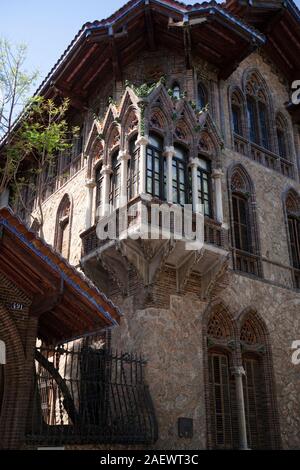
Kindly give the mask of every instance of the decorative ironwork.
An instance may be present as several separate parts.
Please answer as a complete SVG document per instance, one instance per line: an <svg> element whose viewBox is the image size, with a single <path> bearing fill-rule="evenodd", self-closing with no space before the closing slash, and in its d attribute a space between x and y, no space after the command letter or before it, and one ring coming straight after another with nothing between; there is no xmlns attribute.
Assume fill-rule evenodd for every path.
<svg viewBox="0 0 300 470"><path fill-rule="evenodd" d="M88 338L79 340L55 347L41 347L36 350L36 378L27 435L28 442L43 445L52 445L104 443L151 444L157 439L157 426L153 406L148 388L144 381L144 370L146 363L142 358L131 354L115 353L105 349L102 339Z"/></svg>

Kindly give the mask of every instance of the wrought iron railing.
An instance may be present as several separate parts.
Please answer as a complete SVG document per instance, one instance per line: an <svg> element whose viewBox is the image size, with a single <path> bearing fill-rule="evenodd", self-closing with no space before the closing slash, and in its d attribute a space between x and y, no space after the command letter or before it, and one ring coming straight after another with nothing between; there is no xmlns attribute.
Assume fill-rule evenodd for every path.
<svg viewBox="0 0 300 470"><path fill-rule="evenodd" d="M209 218L205 218L204 231L204 238L206 243L215 245L219 247L226 248L227 244L227 231L222 228L221 224ZM82 256L85 257L97 249L106 245L110 240L102 240L97 237L96 228L96 224L89 229L81 234L82 242ZM151 201L144 201L139 197L138 197L128 203L128 211L133 205L141 203L147 208L148 214L148 223L150 228L151 222ZM132 226L139 223L140 209L137 209L135 216L130 215L130 211L128 217L128 227ZM174 219L171 212L170 223L170 234L174 234ZM116 237L119 236L118 230L119 210L116 210L116 216L117 226ZM196 216L193 214L192 226L195 231ZM158 228L162 229L162 222L160 218ZM184 236L184 229L183 231L183 238Z"/></svg>
<svg viewBox="0 0 300 470"><path fill-rule="evenodd" d="M37 445L54 446L70 444L103 444L107 443L140 444L152 444L157 438L157 426L153 407L149 391L144 379L144 370L146 363L142 358L131 354L113 353L102 348L101 344L88 343L84 340L78 340L59 347L42 347L36 350L36 378L27 432L27 442Z"/></svg>

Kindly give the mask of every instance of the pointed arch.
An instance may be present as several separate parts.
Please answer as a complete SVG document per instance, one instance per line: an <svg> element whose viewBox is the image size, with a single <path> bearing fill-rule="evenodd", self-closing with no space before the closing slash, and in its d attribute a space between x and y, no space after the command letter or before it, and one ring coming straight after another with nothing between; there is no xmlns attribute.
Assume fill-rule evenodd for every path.
<svg viewBox="0 0 300 470"><path fill-rule="evenodd" d="M70 254L71 236L72 214L72 201L69 195L65 194L62 199L59 205L57 210L56 221L55 233L54 244L55 249L65 258L68 260Z"/></svg>
<svg viewBox="0 0 300 470"><path fill-rule="evenodd" d="M212 305L209 312L207 318L206 333L208 337L218 340L226 340L234 338L235 334L233 322L233 318L231 314L229 309L222 303L217 303Z"/></svg>
<svg viewBox="0 0 300 470"><path fill-rule="evenodd" d="M121 135L120 126L115 122L113 122L107 132L107 133L104 138L105 144L104 155L104 159L106 163L106 164L110 165L112 164L111 160L112 154L116 152L116 150L120 147L120 143Z"/></svg>
<svg viewBox="0 0 300 470"><path fill-rule="evenodd" d="M280 447L280 435L278 413L276 398L275 381L272 356L268 330L265 322L255 308L248 307L239 314L237 321L239 328L239 338L241 346L241 359L245 373L244 380L244 395L248 445L252 449L268 449Z"/></svg>
<svg viewBox="0 0 300 470"><path fill-rule="evenodd" d="M272 100L268 87L260 72L256 69L251 68L245 71L243 77L243 87L246 98L248 119L248 136L250 141L268 150L274 150L274 116Z"/></svg>
<svg viewBox="0 0 300 470"><path fill-rule="evenodd" d="M210 449L230 449L236 446L234 440L235 417L233 414L233 404L235 400L235 396L234 379L231 373L231 369L235 362L235 356L234 347L236 335L235 325L232 314L226 305L222 302L216 300L214 303L210 304L205 313L203 318L204 358L204 372L205 386L208 446Z"/></svg>
<svg viewBox="0 0 300 470"><path fill-rule="evenodd" d="M257 276L262 276L262 268L260 242L257 221L255 189L251 177L242 164L232 164L228 170L228 179L229 201L231 229L231 240L234 270Z"/></svg>
<svg viewBox="0 0 300 470"><path fill-rule="evenodd" d="M290 260L290 264L292 271L293 284L296 289L300 289L300 196L294 188L289 188L283 195L284 214L286 226L289 254Z"/></svg>
<svg viewBox="0 0 300 470"><path fill-rule="evenodd" d="M247 133L246 112L246 102L245 97L241 89L237 86L232 86L234 87L229 87L229 100L230 106L231 124L231 128L233 136L236 135L243 137L246 137Z"/></svg>

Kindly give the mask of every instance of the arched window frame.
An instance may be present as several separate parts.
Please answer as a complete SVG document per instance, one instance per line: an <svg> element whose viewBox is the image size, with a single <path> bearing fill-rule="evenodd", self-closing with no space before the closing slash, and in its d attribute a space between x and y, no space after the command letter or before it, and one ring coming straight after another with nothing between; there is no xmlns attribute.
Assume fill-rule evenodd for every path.
<svg viewBox="0 0 300 470"><path fill-rule="evenodd" d="M291 144L292 140L292 136L290 132L288 123L286 119L281 112L278 112L276 116L275 122L276 126L276 134L278 153L280 160L280 165L281 173L286 176L293 178L294 176L294 154L293 149Z"/></svg>
<svg viewBox="0 0 300 470"><path fill-rule="evenodd" d="M164 152L164 142L162 136L156 132L151 131L149 134L149 142L147 146L146 153L147 158L146 163L146 192L154 197L158 198L159 200L166 201L166 180L167 176L166 165L166 159L163 154ZM155 140L157 140L157 145L155 144ZM152 138L154 140L151 142Z"/></svg>
<svg viewBox="0 0 300 470"><path fill-rule="evenodd" d="M138 137L137 133L130 138L128 145L130 157L128 161L127 174L127 197L128 201L129 201L139 195L140 181L140 148L137 143Z"/></svg>
<svg viewBox="0 0 300 470"><path fill-rule="evenodd" d="M114 149L112 152L110 157L111 165L110 185L109 192L109 202L111 210L115 210L119 207L121 191L121 164L119 160L119 149Z"/></svg>
<svg viewBox="0 0 300 470"><path fill-rule="evenodd" d="M293 284L296 289L300 289L300 197L298 193L293 189L289 189L284 195L284 210L287 233L288 247L289 250L290 264L292 271Z"/></svg>
<svg viewBox="0 0 300 470"><path fill-rule="evenodd" d="M234 319L227 307L216 299L209 306L204 314L203 332L204 350L204 368L208 448L213 449L240 448L239 426L235 379L233 378L234 370L239 369L245 365L247 360L255 360L259 362L260 372L262 378L260 394L262 398L261 408L263 408L262 419L256 420L258 426L264 425L265 429L259 428L260 448L273 449L280 449L280 435L278 411L275 395L275 382L272 357L269 336L265 324L259 315L251 307L244 310ZM227 400L227 416L229 411L230 415L227 419L227 425L224 429L227 433L227 438L218 442L216 438L216 423L218 423L218 429L222 434L222 419L226 421L226 414L215 420L216 405L214 406L216 396L213 387L218 386L217 397L222 401L222 395L219 384L211 381L212 369L210 362L214 356L227 357L227 369L229 393ZM247 388L246 377L243 384L245 403L246 424L249 438L249 429L255 427L250 421L246 407L253 409L256 404L251 395L247 395ZM255 329L254 342L243 341L242 331L245 323L250 320ZM217 319L214 326L217 330L216 334L212 333L210 325L217 313Z"/></svg>
<svg viewBox="0 0 300 470"><path fill-rule="evenodd" d="M197 107L200 109L204 109L209 103L209 97L207 88L201 80L199 80L197 84Z"/></svg>
<svg viewBox="0 0 300 470"><path fill-rule="evenodd" d="M246 128L247 128L245 120L245 103L243 95L239 88L236 87L231 90L230 88L230 103L231 121L231 125L233 136L236 136L246 138Z"/></svg>
<svg viewBox="0 0 300 470"><path fill-rule="evenodd" d="M267 150L272 150L272 140L270 116L270 108L269 99L266 91L261 79L254 71L248 74L245 85L245 89L247 106L248 134L250 142L255 144Z"/></svg>
<svg viewBox="0 0 300 470"><path fill-rule="evenodd" d="M181 143L174 142L174 149L175 153L172 159L172 185L173 203L178 204L182 206L190 202L190 188L188 166L189 156L189 152L187 147ZM179 156L181 152L181 156Z"/></svg>
<svg viewBox="0 0 300 470"><path fill-rule="evenodd" d="M229 201L231 228L231 239L233 262L233 268L238 271L251 275L262 277L263 276L259 236L258 229L256 211L256 201L254 187L251 179L244 167L240 164L231 166L228 171L228 179ZM237 246L235 233L236 234L237 225L239 222L246 227L249 247L249 251L241 249ZM235 203L239 201L241 206L244 200L245 206L245 224L235 216L240 214L240 208L237 215ZM239 230L241 234L242 229L240 226Z"/></svg>
<svg viewBox="0 0 300 470"><path fill-rule="evenodd" d="M213 196L212 173L212 161L207 155L203 153L199 153L198 156L197 179L198 194L198 198L199 204L202 204L204 208L204 215L212 220L214 216L213 203Z"/></svg>
<svg viewBox="0 0 300 470"><path fill-rule="evenodd" d="M72 212L72 207L71 200L68 194L65 194L62 199L60 203L57 211L54 244L55 249L60 253L67 259L69 259L70 252L71 236ZM67 248L65 253L62 252L64 243L64 236L67 235Z"/></svg>

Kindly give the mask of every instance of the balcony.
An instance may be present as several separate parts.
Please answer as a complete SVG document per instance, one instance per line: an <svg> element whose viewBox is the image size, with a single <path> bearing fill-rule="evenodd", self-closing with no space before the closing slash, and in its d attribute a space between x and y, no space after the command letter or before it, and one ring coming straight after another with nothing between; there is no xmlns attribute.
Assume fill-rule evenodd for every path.
<svg viewBox="0 0 300 470"><path fill-rule="evenodd" d="M264 148L257 144L249 141L243 137L236 134L234 134L234 147L235 151L241 154L246 156L270 169L277 171L290 178L294 178L294 164L290 161L280 157L276 154L269 150Z"/></svg>
<svg viewBox="0 0 300 470"><path fill-rule="evenodd" d="M140 275L145 286L150 285L154 282L156 273L165 265L176 271L177 287L178 292L182 291L191 273L197 274L201 279L201 296L206 297L206 289L214 280L227 263L228 257L228 232L220 224L213 220L205 218L204 229L204 244L199 250L199 245L191 245L189 240L185 238L184 232L178 233L175 217L171 212L168 237L165 232L162 221L162 216L153 221L152 204L160 202L153 199L147 200L138 197L128 203L128 230L125 235L119 232L120 220L120 212L116 210L117 230L115 240L105 239L98 239L95 225L81 235L82 241L82 255L81 264L83 269L95 282L99 281L98 275L104 266L112 271L113 277L117 278L125 293L126 291L128 265L133 265ZM150 227L155 229L156 237L145 239L138 236L149 233ZM196 231L196 214L192 214L191 227ZM146 216L147 223L144 222L145 217L141 217L142 211ZM179 212L184 210L178 205ZM181 239L177 236L182 235Z"/></svg>

